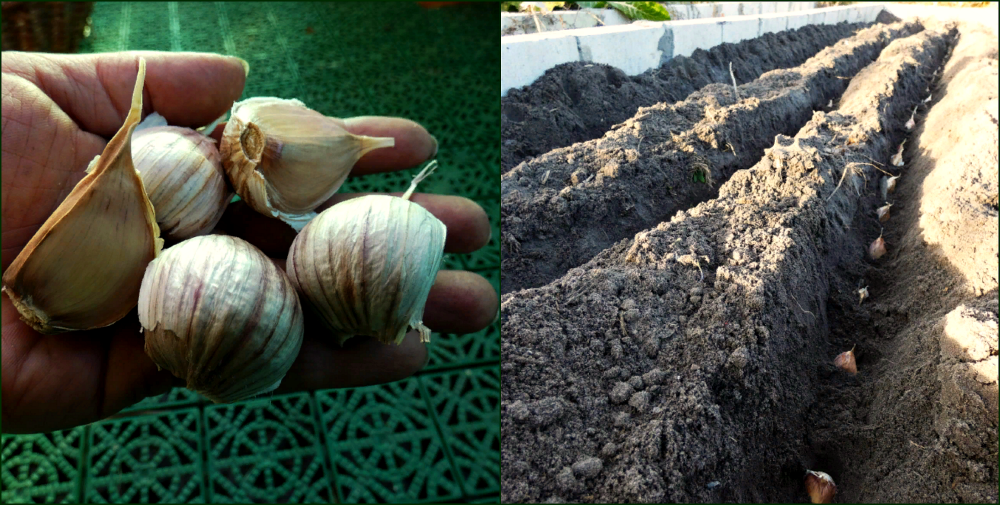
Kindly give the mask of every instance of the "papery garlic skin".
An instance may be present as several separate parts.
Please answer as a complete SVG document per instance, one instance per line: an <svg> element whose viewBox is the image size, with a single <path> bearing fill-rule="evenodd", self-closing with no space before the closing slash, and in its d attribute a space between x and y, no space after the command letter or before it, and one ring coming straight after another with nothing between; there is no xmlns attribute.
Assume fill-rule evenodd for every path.
<svg viewBox="0 0 1000 505"><path fill-rule="evenodd" d="M443 253L446 236L446 226L423 207L402 198L385 195L369 195L340 203L324 211L303 228L291 245L286 267L291 281L310 307L317 313L340 343L355 335L372 336L385 343L401 343L409 327L419 330L422 341L429 341L430 331L422 321L426 301L435 279Z"/></svg>
<svg viewBox="0 0 1000 505"><path fill-rule="evenodd" d="M303 339L303 314L297 294L286 276L271 260L255 247L239 238L222 235L208 235L189 239L169 248L147 268L139 295L138 315L145 334L145 350L155 364L187 382L186 386L217 403L233 402L276 389L298 355Z"/></svg>
<svg viewBox="0 0 1000 505"><path fill-rule="evenodd" d="M156 212L157 221L165 238L176 241L210 233L219 222L234 193L227 185L220 154L213 139L188 128L172 126L154 126L136 130L132 140L132 150L135 167L140 173L147 192ZM144 123L154 117L150 116Z"/></svg>
<svg viewBox="0 0 1000 505"><path fill-rule="evenodd" d="M259 213L280 218L298 231L316 215L314 210L329 199L342 185L356 162L369 151L394 145L394 138L379 138L355 135L346 130L342 120L326 116L305 106L301 101L267 97L255 97L234 104L230 118L223 133L220 149L225 170L237 194Z"/></svg>
<svg viewBox="0 0 1000 505"><path fill-rule="evenodd" d="M136 305L143 273L148 263L158 256L163 244L151 204L133 164L131 156L131 135L141 116L146 61L141 57L130 109L123 125L66 198L48 218L3 274L3 291L8 295L24 322L40 333L47 334L106 327L127 315Z"/></svg>

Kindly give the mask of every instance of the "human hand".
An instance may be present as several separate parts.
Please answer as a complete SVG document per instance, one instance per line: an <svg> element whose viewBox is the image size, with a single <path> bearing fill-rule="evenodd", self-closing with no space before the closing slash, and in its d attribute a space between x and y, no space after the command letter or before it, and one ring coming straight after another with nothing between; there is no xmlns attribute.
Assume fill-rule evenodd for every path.
<svg viewBox="0 0 1000 505"><path fill-rule="evenodd" d="M84 169L120 128L128 111L140 55L147 60L142 116L158 111L172 125L195 127L208 124L228 110L241 95L246 76L242 59L208 54L137 52L84 55L54 55L5 52L2 61L2 266L4 271L41 226L85 174ZM47 336L39 334L23 323L7 296L2 296L2 420L5 433L47 432L101 420L149 396L160 394L185 384L166 371L159 371L143 350L144 343L135 311L110 327ZM307 317L304 342L299 356L275 393L378 384L408 377L424 366L428 353L415 331L408 334L401 345L383 345L370 338L352 338L341 349L320 325ZM471 272L441 271L427 301L424 322L435 331L462 333L483 329L494 319L499 302L491 284ZM355 165L352 176L399 170L416 166L436 154L437 142L419 124L399 118L362 117L345 120L347 129L356 134L395 137L395 147L371 151ZM411 200L429 210L448 227L446 252L465 253L477 250L489 242L490 226L484 211L472 201L459 197L417 194ZM288 225L255 212L241 202L230 205L217 230L246 239L282 265L295 233ZM358 195L336 194L323 208ZM223 124L212 134L217 140Z"/></svg>

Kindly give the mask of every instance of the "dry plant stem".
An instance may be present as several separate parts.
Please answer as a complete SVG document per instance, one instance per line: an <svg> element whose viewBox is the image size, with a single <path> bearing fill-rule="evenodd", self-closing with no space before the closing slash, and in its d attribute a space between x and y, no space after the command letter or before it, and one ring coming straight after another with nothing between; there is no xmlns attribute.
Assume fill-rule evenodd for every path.
<svg viewBox="0 0 1000 505"><path fill-rule="evenodd" d="M732 62L729 63L729 67L731 78L733 83L734 93L736 101L737 102L740 100L738 92L738 90L735 78L732 67Z"/></svg>

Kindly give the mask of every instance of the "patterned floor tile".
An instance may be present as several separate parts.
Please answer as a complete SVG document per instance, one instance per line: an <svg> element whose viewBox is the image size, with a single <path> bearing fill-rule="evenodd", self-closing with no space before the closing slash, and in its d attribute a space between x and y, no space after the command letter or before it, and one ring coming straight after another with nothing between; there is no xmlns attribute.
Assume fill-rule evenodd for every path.
<svg viewBox="0 0 1000 505"><path fill-rule="evenodd" d="M341 502L438 502L461 498L461 489L425 401L421 395L418 380L412 378L384 385L352 389L319 391L315 394L320 407L330 459L336 471L336 482Z"/></svg>
<svg viewBox="0 0 1000 505"><path fill-rule="evenodd" d="M330 479L324 461L324 450L314 418L310 395L303 393L237 403L233 405L215 405L206 407L204 412L208 458L208 475L212 501L218 503L269 503L310 503L331 501Z"/></svg>

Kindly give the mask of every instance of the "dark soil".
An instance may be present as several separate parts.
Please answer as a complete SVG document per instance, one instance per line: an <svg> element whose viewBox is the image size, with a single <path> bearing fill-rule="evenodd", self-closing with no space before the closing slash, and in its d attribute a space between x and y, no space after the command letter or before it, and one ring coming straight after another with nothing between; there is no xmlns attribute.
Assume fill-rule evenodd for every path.
<svg viewBox="0 0 1000 505"><path fill-rule="evenodd" d="M920 31L920 25L909 23L873 26L820 52L801 66L768 72L755 81L740 86L738 103L731 85L710 84L677 104L660 104L640 109L637 115L599 139L556 150L522 164L501 177L502 276L501 293L543 285L582 264L617 241L656 224L683 209L715 196L717 186L737 170L751 167L778 134L793 135L819 110L829 110L846 88L850 77L875 60L890 41Z"/></svg>
<svg viewBox="0 0 1000 505"><path fill-rule="evenodd" d="M958 31L930 24L925 31L889 43L877 60L854 76L834 112L819 112L792 138L780 135L756 165L733 175L713 198L613 246L546 286L502 297L502 502L809 502L803 484L805 469L825 471L838 483L838 501L997 502L997 41L994 35L964 30L940 77L935 77ZM888 222L877 221L884 172L901 175ZM833 357L857 344L858 375L849 375L832 365ZM882 233L890 252L876 261L866 255L869 244ZM914 108L932 91L933 99L917 113L918 127L912 134L904 126ZM906 137L905 167L890 167L888 161ZM859 304L857 289L868 285L870 298Z"/></svg>
<svg viewBox="0 0 1000 505"><path fill-rule="evenodd" d="M729 62L733 62L733 72L739 83L750 82L769 70L798 66L823 48L871 24L840 24L836 25L808 26L799 29L767 34L735 44L725 43L706 51L698 49L689 57L675 57L659 68L631 77L618 69L607 65L576 62L555 66L534 83L521 89L511 90L502 100L501 132L502 136L501 165L503 174L526 159L543 154L553 149L600 137L613 125L632 117L638 108L662 102L672 103L683 99L693 92L711 83L730 83Z"/></svg>

